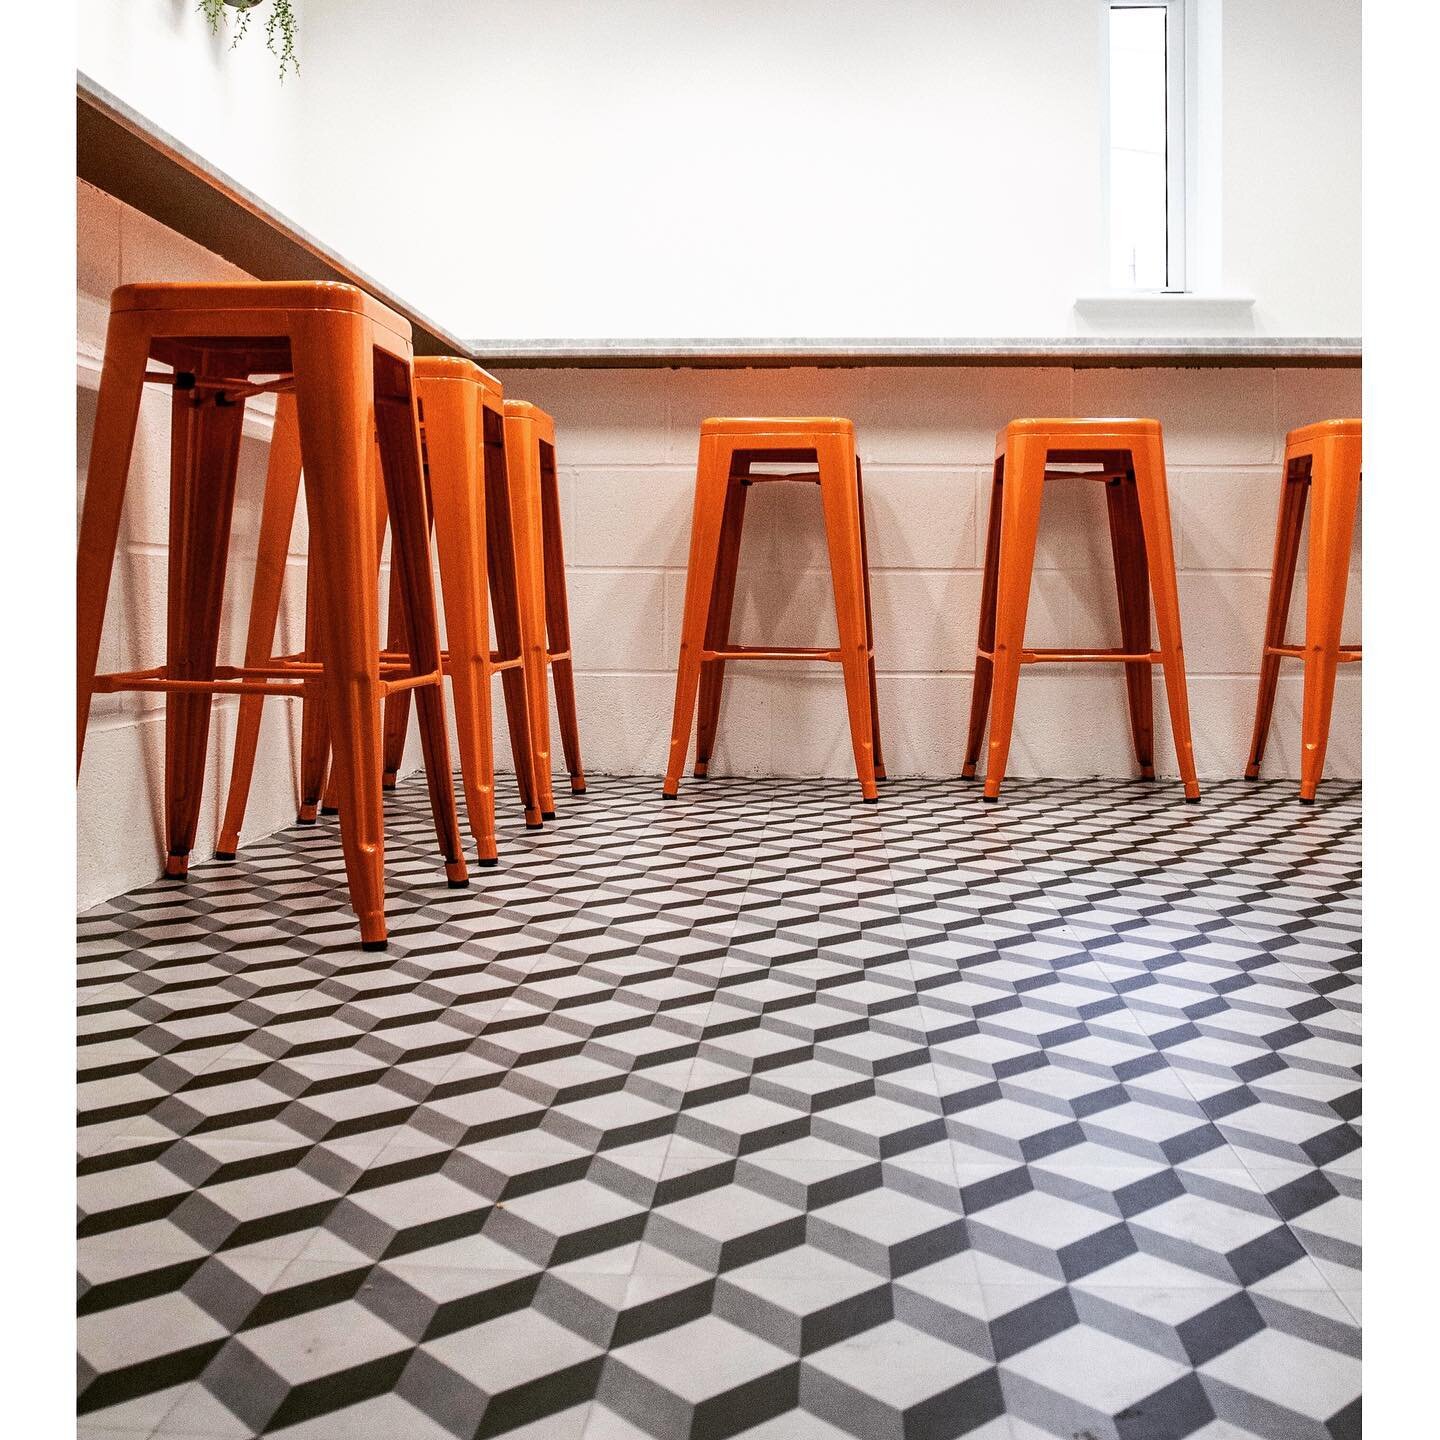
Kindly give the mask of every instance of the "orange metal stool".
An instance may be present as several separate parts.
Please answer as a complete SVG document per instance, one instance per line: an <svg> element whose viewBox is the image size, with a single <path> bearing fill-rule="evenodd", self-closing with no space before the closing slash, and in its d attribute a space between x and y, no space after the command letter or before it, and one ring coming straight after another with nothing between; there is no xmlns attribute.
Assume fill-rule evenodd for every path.
<svg viewBox="0 0 1440 1440"><path fill-rule="evenodd" d="M1313 804L1324 766L1338 664L1361 660L1361 645L1340 644L1352 542L1361 486L1362 423L1357 419L1319 422L1288 432L1254 730L1245 778L1258 778L1272 717L1281 658L1298 658L1304 661L1300 802ZM1308 554L1305 636L1303 645L1286 645L1285 636L1307 500L1311 508Z"/></svg>
<svg viewBox="0 0 1440 1440"><path fill-rule="evenodd" d="M408 322L356 288L336 283L242 283L208 285L154 284L120 287L112 303L79 542L77 568L77 771L93 692L148 690L166 694L166 874L183 877L195 842L213 694L322 694L335 739L342 842L352 902L366 949L385 946L380 730L382 697L404 689L417 693L436 830L451 885L467 884L450 774ZM311 609L315 647L308 655L234 667L215 663L245 399L266 390L293 391L308 472L307 499L315 580ZM147 378L173 385L167 660L153 669L97 676L96 666L142 387ZM378 469L396 531L396 560L415 630L407 662L381 661L375 571ZM151 358L174 367L174 374L146 374Z"/></svg>
<svg viewBox="0 0 1440 1440"><path fill-rule="evenodd" d="M584 794L586 784L580 756L564 562L554 422L546 412L527 402L510 400L504 402L505 452L511 509L514 517L517 553L523 553L520 619L525 655L525 676L536 781L544 819L555 819L547 678L547 666L553 678L562 749L573 795Z"/></svg>
<svg viewBox="0 0 1440 1440"><path fill-rule="evenodd" d="M517 777L529 824L541 824L524 681L519 598L529 579L516 547L506 491L502 393L499 382L467 359L421 356L414 364L427 492L435 531L448 643L440 658L452 682L466 811L482 865L493 865L497 858L490 682L495 673L502 676ZM300 473L300 452L293 442L292 415L278 411L261 528L261 563L267 573L282 573ZM302 723L300 823L314 823L322 795L327 813L340 809L333 770L327 791L328 729L324 707L308 696ZM243 701L237 728L236 757L218 854L234 856L248 798L263 696ZM409 712L407 692L399 691L385 701L382 782L393 787L403 751ZM273 642L280 597L279 580L255 592L247 650L264 656ZM398 571L392 568L389 631L384 658L393 664L405 660L409 644L405 598ZM377 513L375 565L378 571L386 521L383 505ZM493 597L498 650L489 649L489 599Z"/></svg>
<svg viewBox="0 0 1440 1440"><path fill-rule="evenodd" d="M1154 779L1152 664L1162 663L1177 759L1187 801L1199 799L1190 727L1161 427L1152 419L1025 419L1012 422L998 435L983 580L975 677L963 778L974 778L989 714L989 747L983 799L997 801L1008 758L1021 665L1040 662L1124 662L1132 730L1142 778ZM1043 488L1047 479L1096 480L1105 482L1123 642L1119 649L1071 648L1035 649L1024 646L1024 635ZM1049 464L1093 464L1099 468L1079 475L1046 471ZM1149 609L1152 598L1159 635L1159 651L1151 650Z"/></svg>
<svg viewBox="0 0 1440 1440"><path fill-rule="evenodd" d="M699 717L694 775L705 777L717 729L725 665L728 660L827 660L842 666L856 770L865 802L877 801L877 781L885 778L879 731L861 475L852 423L844 418L709 418L702 423L671 738L663 794L669 800L676 796L699 696ZM836 649L732 644L729 633L746 497L751 484L788 481L818 482L821 493L838 629ZM755 465L813 463L818 470L781 474L756 472Z"/></svg>
<svg viewBox="0 0 1440 1440"><path fill-rule="evenodd" d="M528 704L529 660L525 646L527 598L536 583L530 570L534 562L510 485L507 449L506 404L500 382L468 359L421 357L415 366L431 485L435 488L434 521L440 546L441 583L448 635L453 595L468 594L478 572L481 606L472 629L475 647L471 663L483 678L485 726L474 729L472 745L478 777L482 749L485 781L474 790L477 804L471 805L471 780L465 782L466 802L483 865L496 863L493 749L489 724L489 681L497 673L501 678L515 773L528 828L540 828L545 806L536 779L536 736ZM402 760L410 710L404 696L399 694L386 703L384 771L386 785L393 788ZM462 549L452 534L448 558L451 575L447 581L447 545L442 537L454 516L462 520L462 463L464 492L480 507L480 545ZM479 432L462 437L451 416L457 384L470 387L478 404ZM398 653L406 649L404 600L393 584L388 649ZM493 609L496 650L489 649L489 622L483 602L488 580L489 601ZM455 641L446 653L447 672L454 676Z"/></svg>

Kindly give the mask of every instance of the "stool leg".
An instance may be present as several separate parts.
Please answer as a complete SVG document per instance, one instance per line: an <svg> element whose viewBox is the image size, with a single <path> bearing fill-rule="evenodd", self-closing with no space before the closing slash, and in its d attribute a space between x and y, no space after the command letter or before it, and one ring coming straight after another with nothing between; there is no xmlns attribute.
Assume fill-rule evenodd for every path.
<svg viewBox="0 0 1440 1440"><path fill-rule="evenodd" d="M716 438L702 435L697 466L697 474L670 743L662 796L674 800L687 753L696 704L705 638L719 555L728 492L731 449Z"/></svg>
<svg viewBox="0 0 1440 1440"><path fill-rule="evenodd" d="M543 819L555 819L547 667L548 660L545 611L544 534L538 442L533 424L513 421L503 427L507 508L512 527L518 631L523 662L522 669L531 751L531 763L537 799Z"/></svg>
<svg viewBox="0 0 1440 1440"><path fill-rule="evenodd" d="M335 780L332 770L325 681L307 679L302 685L299 791L300 796L296 824L311 825L316 823L323 799L334 814L334 808L327 804L335 798L330 792ZM309 586L307 597L305 654L310 661L323 657L318 608L319 577L314 559L315 543L312 534L311 547L312 559L308 568Z"/></svg>
<svg viewBox="0 0 1440 1440"><path fill-rule="evenodd" d="M266 663L273 652L287 556L297 502L301 470L298 423L293 392L278 395L261 515L244 662L248 667ZM229 788L215 855L218 860L236 858L253 776L265 696L248 692L240 697Z"/></svg>
<svg viewBox="0 0 1440 1440"><path fill-rule="evenodd" d="M313 733L308 771L302 771L302 777L309 775L309 786L305 792L323 796L318 814L332 816L339 814L339 798L335 771L329 762L329 735L324 723L323 698L313 702L319 705L317 727ZM378 438L368 453L369 477L367 484L375 496L376 575L381 569L385 536L388 524L388 512L379 464ZM406 650L403 603L399 595L398 583L392 566L389 606L389 634L386 645L404 654ZM408 692L398 692L405 701L400 728L399 748L403 751L405 729L408 724ZM390 720L390 704L397 696L388 696L383 707L385 719ZM305 729L302 720L302 765L306 764ZM387 787L383 779L385 766L382 758L382 788L393 788L393 779ZM310 809L310 822L316 817L313 805ZM307 697L301 705L313 703Z"/></svg>
<svg viewBox="0 0 1440 1440"><path fill-rule="evenodd" d="M998 487L1001 504L1001 520L993 629L993 682L984 801L996 803L1006 769L1013 725L1044 480L1046 444L1037 438L1023 436L1006 442L1003 481Z"/></svg>
<svg viewBox="0 0 1440 1440"><path fill-rule="evenodd" d="M883 781L887 778L883 758L880 729L872 608L868 564L868 556L861 461L856 457L856 481L864 598L866 641L869 658L869 682L872 731L872 745L876 780Z"/></svg>
<svg viewBox="0 0 1440 1440"><path fill-rule="evenodd" d="M1283 645L1292 596L1310 480L1304 464L1286 464L1286 472L1282 482L1264 640L1260 668L1255 720L1245 778L1258 779L1271 725L1282 656L1271 653L1271 648Z"/></svg>
<svg viewBox="0 0 1440 1440"><path fill-rule="evenodd" d="M488 866L497 862L489 657L489 639L483 479L483 444L478 401L472 386L447 380L423 386L429 478L445 618L457 738L468 822L479 848L479 863Z"/></svg>
<svg viewBox="0 0 1440 1440"><path fill-rule="evenodd" d="M292 349L310 525L310 597L315 655L324 665L325 716L322 724L313 704L306 704L305 724L333 736L341 837L351 898L365 949L384 949L386 935L383 862L384 848L381 780L378 600L374 563L376 547L373 472L367 453L373 445L374 351L370 328L361 321L333 312L327 315L294 315Z"/></svg>
<svg viewBox="0 0 1440 1440"><path fill-rule="evenodd" d="M1156 438L1131 454L1158 633L1175 752L1187 802L1197 802L1200 797L1190 724L1178 595L1162 442Z"/></svg>
<svg viewBox="0 0 1440 1440"><path fill-rule="evenodd" d="M392 565L398 569L406 619L410 667L413 675L436 674L437 683L417 687L413 692L435 830L451 889L468 886L468 872L461 845L446 725L439 626L432 578L429 513L419 439L419 421L409 365L379 352L376 356L376 425L392 535Z"/></svg>
<svg viewBox="0 0 1440 1440"><path fill-rule="evenodd" d="M1311 477L1311 519L1308 561L1300 797L1302 803L1313 803L1323 771L1333 701L1352 540L1361 478L1361 459L1358 439L1323 441L1314 458Z"/></svg>
<svg viewBox="0 0 1440 1440"><path fill-rule="evenodd" d="M1123 646L1128 653L1151 653L1149 578L1138 499L1133 478L1108 481L1105 487ZM1124 666L1132 734L1142 779L1154 780L1152 664L1148 661L1127 662Z"/></svg>
<svg viewBox="0 0 1440 1440"><path fill-rule="evenodd" d="M378 578L381 569L388 518L385 487L381 473L378 436L367 453L368 476L367 487L374 495L375 526L374 531L376 546L373 569ZM330 816L339 814L339 798L335 770L329 764L329 736L323 724L323 704L320 711L321 723L315 741L319 755L319 769L315 779L316 793L324 795L318 813ZM403 604L392 564L389 606L389 628L393 631L398 622L398 648L401 654L406 652ZM405 699L404 718L401 724L400 748L403 752L404 732L408 718L408 692L398 692ZM385 718L389 718L389 704L395 697L387 697L383 707ZM382 758L382 788L394 788L384 786L384 762ZM391 636L387 636L387 645L394 649Z"/></svg>
<svg viewBox="0 0 1440 1440"><path fill-rule="evenodd" d="M402 763L410 716L410 691L401 691L387 696L384 707L382 781L385 790L395 788ZM393 563L393 555L390 573L386 651L398 653L408 653L409 645L398 567Z"/></svg>
<svg viewBox="0 0 1440 1440"><path fill-rule="evenodd" d="M545 607L545 627L548 633L549 651L555 657L550 663L563 754L573 794L585 794L586 784L580 753L562 529L554 449L542 442L540 449L540 487L543 535L543 568Z"/></svg>
<svg viewBox="0 0 1440 1440"><path fill-rule="evenodd" d="M149 348L149 334L133 314L121 313L110 316L77 549L76 653L77 665L76 702L77 776L81 763L116 548Z"/></svg>
<svg viewBox="0 0 1440 1440"><path fill-rule="evenodd" d="M994 649L1000 537L1003 502L1002 483L1003 457L998 457L994 463L983 573L977 645L969 725L961 778L967 780L974 778L985 732L994 672L993 660L989 657Z"/></svg>
<svg viewBox="0 0 1440 1440"><path fill-rule="evenodd" d="M171 679L208 682L214 679L226 564L245 406L216 391L174 389L172 396L172 436L167 624L167 673ZM165 738L166 876L185 877L196 838L214 694L171 691L165 701Z"/></svg>
<svg viewBox="0 0 1440 1440"><path fill-rule="evenodd" d="M822 502L853 751L864 802L877 803L870 667L866 618L858 485L853 441L831 440L817 448Z"/></svg>
<svg viewBox="0 0 1440 1440"><path fill-rule="evenodd" d="M727 486L715 578L707 620L705 643L707 650L723 647L729 643L731 622L745 507L750 485L737 479ZM700 671L696 749L693 773L696 778L705 778L717 731L726 662L719 658L703 660Z"/></svg>
<svg viewBox="0 0 1440 1440"><path fill-rule="evenodd" d="M499 660L521 659L522 664L501 671L501 682L515 773L528 829L541 828L543 818L554 818L553 799L547 802L540 786L549 777L537 775L525 667L524 636L522 630L521 551L508 472L509 463L504 420L487 409L483 417L485 440L484 453L486 546L493 624ZM548 714L545 725L545 742L548 756Z"/></svg>

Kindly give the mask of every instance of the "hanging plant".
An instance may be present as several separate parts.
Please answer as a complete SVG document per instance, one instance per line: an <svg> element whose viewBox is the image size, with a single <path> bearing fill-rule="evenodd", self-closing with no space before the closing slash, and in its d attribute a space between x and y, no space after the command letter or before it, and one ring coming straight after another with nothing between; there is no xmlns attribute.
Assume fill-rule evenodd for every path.
<svg viewBox="0 0 1440 1440"><path fill-rule="evenodd" d="M282 82L288 70L297 73L299 66L295 48L297 24L293 0L268 0L271 7L265 24L267 48L279 59L279 74ZM231 48L238 44L248 30L252 11L265 4L267 0L198 0L198 7L206 17L213 34L218 34L222 25L227 22L226 9L239 12Z"/></svg>

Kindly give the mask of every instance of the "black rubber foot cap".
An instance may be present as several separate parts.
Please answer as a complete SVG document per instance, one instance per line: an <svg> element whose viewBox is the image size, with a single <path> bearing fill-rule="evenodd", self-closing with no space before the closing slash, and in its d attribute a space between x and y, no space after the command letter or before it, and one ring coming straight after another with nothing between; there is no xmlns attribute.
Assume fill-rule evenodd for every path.
<svg viewBox="0 0 1440 1440"><path fill-rule="evenodd" d="M879 797L862 797L862 803L871 804L879 804Z"/></svg>
<svg viewBox="0 0 1440 1440"><path fill-rule="evenodd" d="M1315 803L1314 798L1297 797L1300 804L1311 806Z"/></svg>
<svg viewBox="0 0 1440 1440"><path fill-rule="evenodd" d="M1251 782L1256 781L1260 778L1258 774L1251 775L1247 773L1243 778L1247 781Z"/></svg>
<svg viewBox="0 0 1440 1440"><path fill-rule="evenodd" d="M362 941L360 947L362 951L370 953L382 952L388 949L388 940L379 940L375 941Z"/></svg>
<svg viewBox="0 0 1440 1440"><path fill-rule="evenodd" d="M553 821L557 819L557 813L554 811L542 811L542 821Z"/></svg>
<svg viewBox="0 0 1440 1440"><path fill-rule="evenodd" d="M477 865L483 868L492 868L498 866L498 857L496 858L482 858L477 860Z"/></svg>
<svg viewBox="0 0 1440 1440"><path fill-rule="evenodd" d="M1141 782L1152 783L1156 781L1156 776L1153 774L1141 774L1138 778Z"/></svg>
<svg viewBox="0 0 1440 1440"><path fill-rule="evenodd" d="M1200 803L1202 797L1198 796L1193 797L1185 797L1185 803L1190 804L1196 804Z"/></svg>
<svg viewBox="0 0 1440 1440"><path fill-rule="evenodd" d="M447 880L447 888L454 890L469 889L469 879L464 880Z"/></svg>
<svg viewBox="0 0 1440 1440"><path fill-rule="evenodd" d="M539 822L534 822L526 821L525 828L532 831L538 831L543 829L543 824Z"/></svg>
<svg viewBox="0 0 1440 1440"><path fill-rule="evenodd" d="M217 861L234 861L237 857L237 852L231 851L220 851L216 850L213 857Z"/></svg>
<svg viewBox="0 0 1440 1440"><path fill-rule="evenodd" d="M587 793L586 788L584 785L577 787L572 785L571 792L572 796L583 796Z"/></svg>
<svg viewBox="0 0 1440 1440"><path fill-rule="evenodd" d="M338 807L321 807L320 814L324 816L336 816L340 813Z"/></svg>
<svg viewBox="0 0 1440 1440"><path fill-rule="evenodd" d="M973 783L978 778L975 774L969 775L962 774L959 778L962 782Z"/></svg>
<svg viewBox="0 0 1440 1440"><path fill-rule="evenodd" d="M678 796L662 792L661 799L667 801L674 801Z"/></svg>
<svg viewBox="0 0 1440 1440"><path fill-rule="evenodd" d="M313 826L317 824L317 818L305 818L297 817L295 823L299 826Z"/></svg>
<svg viewBox="0 0 1440 1440"><path fill-rule="evenodd" d="M999 797L985 796L981 796L983 803L990 804L998 804Z"/></svg>

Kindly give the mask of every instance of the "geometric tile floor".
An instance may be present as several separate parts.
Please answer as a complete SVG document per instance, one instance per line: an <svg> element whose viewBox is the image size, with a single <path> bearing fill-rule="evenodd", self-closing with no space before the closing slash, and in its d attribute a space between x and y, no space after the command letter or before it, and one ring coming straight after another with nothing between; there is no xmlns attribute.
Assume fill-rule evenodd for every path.
<svg viewBox="0 0 1440 1440"><path fill-rule="evenodd" d="M999 807L956 781L892 781L878 807L859 805L853 782L712 779L663 804L657 780L592 777L590 793L535 835L504 817L501 867L446 890L419 779L389 797L390 951L361 953L345 899L334 822L249 844L235 864L197 865L184 888L158 882L80 917L79 1409L84 1438L292 1436L296 1440L442 1440L446 1437L976 1437L980 1440L1342 1440L1359 1435L1359 786L1328 780L1314 809L1296 804L1293 782L1212 784L1188 807L1174 783L1009 780Z"/></svg>

